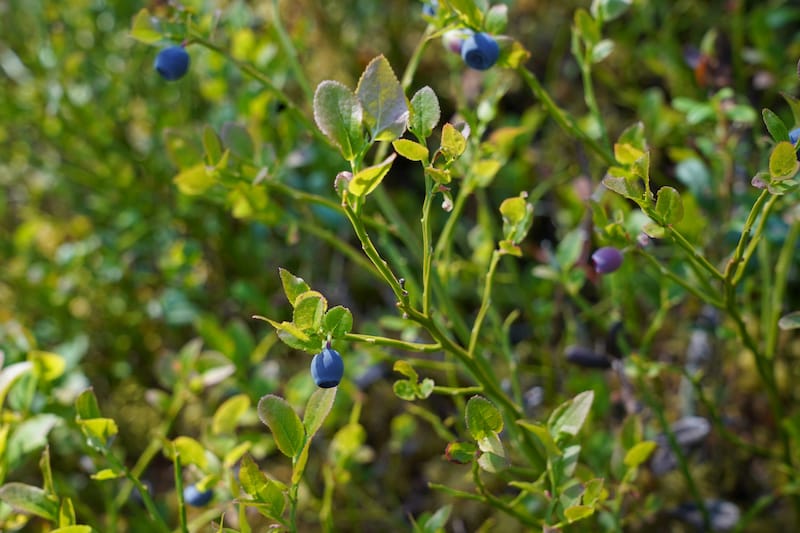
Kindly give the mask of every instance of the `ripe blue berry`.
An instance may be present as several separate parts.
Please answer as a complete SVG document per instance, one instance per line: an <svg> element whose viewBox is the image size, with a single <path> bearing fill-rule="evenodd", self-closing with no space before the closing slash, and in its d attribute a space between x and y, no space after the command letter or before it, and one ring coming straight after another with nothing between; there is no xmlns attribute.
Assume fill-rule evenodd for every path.
<svg viewBox="0 0 800 533"><path fill-rule="evenodd" d="M185 503L188 505L195 507L204 507L210 502L213 496L213 491L209 489L205 491L199 491L196 485L192 484L184 488L183 494Z"/></svg>
<svg viewBox="0 0 800 533"><path fill-rule="evenodd" d="M343 360L338 352L330 348L325 348L322 352L315 355L312 360L311 365L311 374L316 384L321 388L331 388L337 386L341 380L344 370Z"/></svg>
<svg viewBox="0 0 800 533"><path fill-rule="evenodd" d="M794 145L797 145L798 139L800 139L800 128L797 128L789 132L789 138L790 142ZM797 156L798 160L800 160L800 153L798 153Z"/></svg>
<svg viewBox="0 0 800 533"><path fill-rule="evenodd" d="M607 274L615 271L621 266L623 259L622 252L616 248L608 246L600 248L593 253L591 258L595 268L595 271L600 274Z"/></svg>
<svg viewBox="0 0 800 533"><path fill-rule="evenodd" d="M423 6L422 11L424 15L431 17L435 16L438 9L438 0L431 0L430 4L426 2Z"/></svg>
<svg viewBox="0 0 800 533"><path fill-rule="evenodd" d="M156 57L154 65L155 70L165 79L169 81L174 81L183 77L188 70L190 59L189 55L183 46L172 46L161 50Z"/></svg>
<svg viewBox="0 0 800 533"><path fill-rule="evenodd" d="M479 70L486 70L492 67L496 62L499 57L499 46L494 38L485 33L475 33L464 41L461 48L461 54L464 61L469 67Z"/></svg>

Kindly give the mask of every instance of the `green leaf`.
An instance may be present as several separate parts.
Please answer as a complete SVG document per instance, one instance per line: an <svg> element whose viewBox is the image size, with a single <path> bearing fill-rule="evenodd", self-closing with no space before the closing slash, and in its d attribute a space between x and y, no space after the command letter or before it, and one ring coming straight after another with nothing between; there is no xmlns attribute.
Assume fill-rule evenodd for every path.
<svg viewBox="0 0 800 533"><path fill-rule="evenodd" d="M412 98L410 104L410 112L408 124L408 129L418 137L424 139L428 138L431 134L433 129L438 125L441 113L438 99L434 91L429 86L425 86L417 91Z"/></svg>
<svg viewBox="0 0 800 533"><path fill-rule="evenodd" d="M600 27L596 20L583 8L579 8L575 11L574 18L574 30L578 32L579 36L586 42L589 48L590 48L600 41L601 37Z"/></svg>
<svg viewBox="0 0 800 533"><path fill-rule="evenodd" d="M509 463L507 458L490 452L486 452L481 454L478 459L478 465L484 470L491 473L498 473L506 469Z"/></svg>
<svg viewBox="0 0 800 533"><path fill-rule="evenodd" d="M676 189L668 186L664 186L659 189L655 209L655 211L661 218L660 222L665 225L671 225L680 221L683 217L684 211L682 201L680 195Z"/></svg>
<svg viewBox="0 0 800 533"><path fill-rule="evenodd" d="M199 163L178 173L173 180L181 193L189 196L202 194L214 185L216 181L213 170L209 171L208 167L203 163Z"/></svg>
<svg viewBox="0 0 800 533"><path fill-rule="evenodd" d="M397 153L393 153L380 163L376 165L363 169L354 175L351 180L348 188L349 192L357 196L365 196L371 193L379 185L390 169L396 157Z"/></svg>
<svg viewBox="0 0 800 533"><path fill-rule="evenodd" d="M519 421L516 423L531 433L541 444L544 449L545 453L548 458L553 458L561 455L561 451L549 431L545 426L535 422Z"/></svg>
<svg viewBox="0 0 800 533"><path fill-rule="evenodd" d="M172 441L174 452L180 456L181 464L186 465L192 464L197 466L201 470L205 472L208 467L208 460L205 449L197 440L187 436L179 436Z"/></svg>
<svg viewBox="0 0 800 533"><path fill-rule="evenodd" d="M68 529L68 526L75 526L76 522L76 517L73 503L69 497L63 497L59 509L59 519L58 524L61 530ZM79 527L88 528L88 526L76 526Z"/></svg>
<svg viewBox="0 0 800 533"><path fill-rule="evenodd" d="M399 139L392 142L392 144L396 152L403 157L412 161L426 161L429 155L428 148L416 142L406 139Z"/></svg>
<svg viewBox="0 0 800 533"><path fill-rule="evenodd" d="M245 455L242 459L240 466L239 479L245 492L258 502L266 504L262 506L257 506L259 510L264 512L268 517L275 518L280 518L285 508L286 501L284 491L280 484L275 481L268 478L258 467L249 455Z"/></svg>
<svg viewBox="0 0 800 533"><path fill-rule="evenodd" d="M46 413L40 413L14 425L6 445L6 450L4 454L5 464L12 470L21 465L28 455L46 446L48 441L48 434L62 419L54 414Z"/></svg>
<svg viewBox="0 0 800 533"><path fill-rule="evenodd" d="M450 7L459 15L461 20L469 27L474 28L481 28L483 15L477 6L474 0L446 0Z"/></svg>
<svg viewBox="0 0 800 533"><path fill-rule="evenodd" d="M795 125L800 124L800 99L797 98L789 94L784 92L780 92L781 96L786 100L790 107L792 111Z"/></svg>
<svg viewBox="0 0 800 533"><path fill-rule="evenodd" d="M5 398L13 385L25 374L33 370L33 364L29 361L25 361L11 364L0 371L0 408L2 408L4 403Z"/></svg>
<svg viewBox="0 0 800 533"><path fill-rule="evenodd" d="M23 483L11 482L0 487L0 499L15 509L19 511L35 515L53 522L57 520L59 508L59 504L54 498L47 495L41 488L29 485Z"/></svg>
<svg viewBox="0 0 800 533"><path fill-rule="evenodd" d="M425 399L429 397L433 392L435 385L434 379L428 378L424 378L419 384L417 394L418 398Z"/></svg>
<svg viewBox="0 0 800 533"><path fill-rule="evenodd" d="M609 175L602 180L602 184L609 189L629 199L641 204L644 192L642 185L637 178L619 167L611 167L609 170ZM618 174L613 176L612 172Z"/></svg>
<svg viewBox="0 0 800 533"><path fill-rule="evenodd" d="M445 158L451 161L459 157L466 150L466 140L462 134L451 123L445 123L442 131L441 140L441 145L440 149Z"/></svg>
<svg viewBox="0 0 800 533"><path fill-rule="evenodd" d="M146 44L152 44L162 39L161 34L153 23L150 13L146 8L142 8L135 16L132 22L130 36L135 39Z"/></svg>
<svg viewBox="0 0 800 533"><path fill-rule="evenodd" d="M423 533L438 533L443 531L452 511L452 505L448 504L438 509L435 513L430 516L421 524Z"/></svg>
<svg viewBox="0 0 800 533"><path fill-rule="evenodd" d="M279 450L288 457L295 458L302 449L306 438L306 433L303 424L297 414L285 400L275 395L266 395L258 402L258 414L260 419L271 431L276 444Z"/></svg>
<svg viewBox="0 0 800 533"><path fill-rule="evenodd" d="M303 421L306 434L305 442L296 462L292 477L293 482L299 481L302 477L308 458L310 448L313 437L323 424L333 405L338 387L332 387L334 388L318 389L312 394L307 403Z"/></svg>
<svg viewBox="0 0 800 533"><path fill-rule="evenodd" d="M327 300L322 294L316 291L310 290L301 294L295 299L294 304L293 321L296 326L305 332L316 332L321 328L323 317L327 308Z"/></svg>
<svg viewBox="0 0 800 533"><path fill-rule="evenodd" d="M294 307L295 301L299 295L310 290L309 285L301 278L294 275L286 269L279 268L279 273L284 292L290 304Z"/></svg>
<svg viewBox="0 0 800 533"><path fill-rule="evenodd" d="M315 121L320 130L337 146L345 159L351 162L364 144L362 126L364 112L359 101L349 88L338 82L327 80L319 84L314 95L313 108Z"/></svg>
<svg viewBox="0 0 800 533"><path fill-rule="evenodd" d="M780 329L785 330L796 329L800 328L800 311L794 311L780 318L778 325Z"/></svg>
<svg viewBox="0 0 800 533"><path fill-rule="evenodd" d="M594 17L604 22L613 20L624 14L632 4L633 0L593 0L591 7L591 12Z"/></svg>
<svg viewBox="0 0 800 533"><path fill-rule="evenodd" d="M502 34L506 28L508 20L508 7L504 4L495 4L487 12L485 17L484 32L495 35Z"/></svg>
<svg viewBox="0 0 800 533"><path fill-rule="evenodd" d="M75 405L78 417L83 419L100 418L102 415L95 395L92 387L83 391L77 398L75 402Z"/></svg>
<svg viewBox="0 0 800 533"><path fill-rule="evenodd" d="M797 172L800 167L794 147L789 141L781 141L776 144L771 153L769 160L769 172L773 180L783 180L793 177Z"/></svg>
<svg viewBox="0 0 800 533"><path fill-rule="evenodd" d="M399 137L405 130L409 115L408 103L402 87L385 56L381 55L372 60L365 69L358 83L356 95L364 111L364 121L370 131L372 141L390 141Z"/></svg>
<svg viewBox="0 0 800 533"><path fill-rule="evenodd" d="M305 428L308 441L312 438L321 427L325 419L328 415L333 405L336 395L337 387L325 389L318 389L312 394L307 403L303 421Z"/></svg>
<svg viewBox="0 0 800 533"><path fill-rule="evenodd" d="M590 411L594 396L594 391L583 391L572 399L565 402L555 409L548 420L548 427L552 435L556 438L562 434L566 434L576 436L585 422Z"/></svg>
<svg viewBox="0 0 800 533"><path fill-rule="evenodd" d="M632 469L638 468L643 463L648 460L648 459L657 446L657 443L653 441L644 441L638 443L628 450L623 460L624 465Z"/></svg>
<svg viewBox="0 0 800 533"><path fill-rule="evenodd" d="M408 380L399 380L394 382L393 387L393 391L397 397L403 400L408 401L412 401L416 399L416 391L417 389L416 384Z"/></svg>
<svg viewBox="0 0 800 533"><path fill-rule="evenodd" d="M90 445L98 449L102 449L107 447L110 439L118 434L118 427L116 423L112 418L102 418L84 419L78 421L82 431L87 438Z"/></svg>
<svg viewBox="0 0 800 533"><path fill-rule="evenodd" d="M766 108L762 110L762 117L769 133L776 142L789 141L789 131L788 129L780 117L769 109Z"/></svg>
<svg viewBox="0 0 800 533"><path fill-rule="evenodd" d="M605 498L603 486L604 482L604 478L595 478L588 481L584 484L583 502L584 504L594 506L599 501L603 501Z"/></svg>
<svg viewBox="0 0 800 533"><path fill-rule="evenodd" d="M567 272L574 266L580 257L585 243L587 239L586 231L579 227L572 230L563 237L557 246L555 254L556 261L562 272Z"/></svg>
<svg viewBox="0 0 800 533"><path fill-rule="evenodd" d="M211 431L213 435L218 435L231 433L234 431L240 420L250 407L251 403L249 396L245 394L238 394L224 401L217 409L212 419Z"/></svg>
<svg viewBox="0 0 800 533"><path fill-rule="evenodd" d="M465 411L467 428L474 439L477 441L494 433L499 433L503 427L503 420L500 412L489 400L477 395L470 398L466 406Z"/></svg>
<svg viewBox="0 0 800 533"><path fill-rule="evenodd" d="M115 469L107 468L101 470L90 476L93 480L103 481L113 479L117 479L125 476L124 472L113 470Z"/></svg>
<svg viewBox="0 0 800 533"><path fill-rule="evenodd" d="M528 61L531 54L520 42L507 36L499 35L494 38L500 47L500 54L496 66L505 68L516 69Z"/></svg>
<svg viewBox="0 0 800 533"><path fill-rule="evenodd" d="M43 483L43 489L47 492L52 494L56 493L53 478L51 464L50 460L49 445L45 444L39 462L39 467L42 473Z"/></svg>
<svg viewBox="0 0 800 533"><path fill-rule="evenodd" d="M27 354L27 359L33 363L34 367L34 374L39 378L45 381L53 381L62 376L66 367L66 363L63 357L55 353L37 350L32 350Z"/></svg>
<svg viewBox="0 0 800 533"><path fill-rule="evenodd" d="M350 332L353 326L353 318L349 309L342 306L335 306L327 311L323 319L323 330L325 334L330 334L332 338L339 338Z"/></svg>
<svg viewBox="0 0 800 533"><path fill-rule="evenodd" d="M470 463L476 458L477 448L475 444L471 442L451 442L446 446L445 455L446 459L450 462L458 464L466 464Z"/></svg>
<svg viewBox="0 0 800 533"><path fill-rule="evenodd" d="M644 156L645 152L633 145L625 143L618 143L614 145L615 158L621 165L631 165Z"/></svg>
<svg viewBox="0 0 800 533"><path fill-rule="evenodd" d="M221 142L214 129L209 125L205 125L203 132L203 136L202 140L204 149L206 155L206 159L209 165L216 165L222 159L223 151Z"/></svg>
<svg viewBox="0 0 800 533"><path fill-rule="evenodd" d="M425 167L425 173L433 179L437 184L445 185L451 182L452 178L450 171L446 169L442 169L436 168L432 166Z"/></svg>
<svg viewBox="0 0 800 533"><path fill-rule="evenodd" d="M514 244L519 244L526 236L533 220L533 206L522 197L515 197L506 199L502 202L499 209L503 218L503 232L504 238Z"/></svg>
<svg viewBox="0 0 800 533"><path fill-rule="evenodd" d="M591 57L591 62L596 64L601 62L609 56L613 52L615 45L613 41L609 39L602 39L592 48Z"/></svg>
<svg viewBox="0 0 800 533"><path fill-rule="evenodd" d="M574 505L564 510L564 514L570 524L571 523L586 518L590 516L594 513L594 507L585 505Z"/></svg>
<svg viewBox="0 0 800 533"><path fill-rule="evenodd" d="M250 134L246 127L235 122L227 122L222 125L221 132L221 138L224 145L227 148L234 154L245 161L250 161L254 158L255 152L255 146Z"/></svg>
<svg viewBox="0 0 800 533"><path fill-rule="evenodd" d="M411 364L404 360L396 360L393 366L393 371L397 372L405 376L410 380L415 383L417 382L419 377L418 374L411 365Z"/></svg>
<svg viewBox="0 0 800 533"><path fill-rule="evenodd" d="M51 531L50 533L92 533L93 529L87 525L68 525L70 526L61 527Z"/></svg>

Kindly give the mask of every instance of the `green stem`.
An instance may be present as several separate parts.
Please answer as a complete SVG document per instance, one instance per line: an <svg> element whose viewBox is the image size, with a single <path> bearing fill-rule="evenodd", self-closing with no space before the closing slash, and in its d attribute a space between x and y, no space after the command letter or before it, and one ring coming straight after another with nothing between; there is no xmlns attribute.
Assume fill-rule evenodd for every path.
<svg viewBox="0 0 800 533"><path fill-rule="evenodd" d="M731 286L736 286L741 279L748 263L754 253L763 233L768 216L779 197L780 196L771 196L762 209L761 217L753 235L746 248L739 263L735 274L729 284Z"/></svg>
<svg viewBox="0 0 800 533"><path fill-rule="evenodd" d="M112 454L103 454L114 470L124 472L125 476L139 491L144 505L157 529L163 533L170 533L170 530L157 508L147 487L136 477ZM182 491L179 490L179 498L182 498Z"/></svg>
<svg viewBox="0 0 800 533"><path fill-rule="evenodd" d="M702 253L698 250L676 229L673 226L669 225L665 228L667 232L678 245L688 254L690 259L713 277L721 281L724 281L724 275L714 266L706 258Z"/></svg>
<svg viewBox="0 0 800 533"><path fill-rule="evenodd" d="M731 258L726 266L724 274L727 285L736 285L732 282L735 274L738 270L745 248L747 242L752 228L762 206L766 201L769 196L768 190L763 190L757 199L750 211L743 227L739 240Z"/></svg>
<svg viewBox="0 0 800 533"><path fill-rule="evenodd" d="M352 342L361 342L369 344L390 347L412 352L423 352L428 353L442 351L442 346L438 343L429 344L423 343L416 343L378 336L352 333L348 333L344 335L343 339Z"/></svg>
<svg viewBox="0 0 800 533"><path fill-rule="evenodd" d="M430 314L431 292L431 274L433 251L431 243L431 208L433 193L433 185L431 177L426 173L425 176L425 197L423 203L421 223L423 240L423 258L422 262L423 278L422 312L426 315Z"/></svg>
<svg viewBox="0 0 800 533"><path fill-rule="evenodd" d="M775 268L775 278L772 285L772 294L771 303L768 307L769 313L769 319L766 325L767 336L764 353L765 357L769 360L774 359L776 352L778 336L778 324L786 290L789 272L792 265L793 256L796 250L795 246L800 236L800 220L796 220L791 227L788 235L782 246Z"/></svg>
<svg viewBox="0 0 800 533"><path fill-rule="evenodd" d="M591 72L591 59L587 53L581 62L581 69L584 92L584 98L587 106L596 123L600 129L602 145L606 150L610 152L608 148L610 145L606 125L600 112L599 106L596 99Z"/></svg>
<svg viewBox="0 0 800 533"><path fill-rule="evenodd" d="M434 386L433 391L434 394L446 395L450 396L467 395L472 395L479 394L483 392L483 387L479 386L469 387L456 387L438 386Z"/></svg>
<svg viewBox="0 0 800 533"><path fill-rule="evenodd" d="M540 101L550 115L559 125L563 129L571 136L580 140L599 156L608 165L616 165L617 162L613 154L609 149L605 148L578 127L573 118L564 111L555 103L547 92L541 85L537 77L533 73L523 66L520 66L517 70L534 94Z"/></svg>
<svg viewBox="0 0 800 533"><path fill-rule="evenodd" d="M469 357L474 358L476 348L482 325L491 303L491 297L494 279L494 275L502 255L498 249L493 252L489 267L486 274L483 294L481 304L472 328L468 350L467 350Z"/></svg>
<svg viewBox="0 0 800 533"><path fill-rule="evenodd" d="M652 255L645 251L637 249L641 255L657 269L661 275L666 277L682 287L703 301L720 309L724 308L724 303L720 299L713 296L702 291L674 273L660 263Z"/></svg>
<svg viewBox="0 0 800 533"><path fill-rule="evenodd" d="M180 454L176 451L174 454L173 465L174 463L174 479L177 497L178 499L179 517L180 529L181 533L188 533L186 507L183 494L183 490L182 469L181 465Z"/></svg>

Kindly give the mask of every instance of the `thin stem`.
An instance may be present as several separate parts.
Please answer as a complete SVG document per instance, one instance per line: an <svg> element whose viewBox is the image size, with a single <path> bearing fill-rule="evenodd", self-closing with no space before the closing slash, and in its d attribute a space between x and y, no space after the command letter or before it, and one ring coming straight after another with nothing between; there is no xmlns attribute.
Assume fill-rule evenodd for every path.
<svg viewBox="0 0 800 533"><path fill-rule="evenodd" d="M186 507L183 494L182 467L181 466L180 454L176 451L174 454L174 458L173 462L174 466L174 479L178 501L179 515L180 529L181 533L188 533Z"/></svg>
<svg viewBox="0 0 800 533"><path fill-rule="evenodd" d="M608 165L616 165L617 162L613 154L609 149L605 148L578 127L573 118L564 111L555 103L547 92L541 85L537 77L533 73L523 66L520 66L517 70L534 94L540 101L550 115L559 125L563 129L573 137L578 139L588 146L594 152Z"/></svg>
<svg viewBox="0 0 800 533"><path fill-rule="evenodd" d="M369 344L390 347L412 352L422 352L426 353L437 352L442 350L441 344L437 343L430 344L409 342L396 339L364 334L346 333L342 339L353 342L361 342Z"/></svg>
<svg viewBox="0 0 800 533"><path fill-rule="evenodd" d="M584 91L584 98L588 108L596 123L600 129L601 138L603 145L607 151L610 144L606 125L600 112L599 106L596 99L591 72L591 59L589 56L590 49L589 49L580 62Z"/></svg>
<svg viewBox="0 0 800 533"><path fill-rule="evenodd" d="M431 299L431 286L430 288L433 249L431 243L431 208L433 192L432 189L433 185L430 177L426 172L425 177L425 197L423 203L421 223L423 240L423 259L422 263L423 277L423 289L422 304L423 314L429 315Z"/></svg>
<svg viewBox="0 0 800 533"><path fill-rule="evenodd" d="M789 271L792 265L793 256L796 250L795 246L800 236L800 220L796 220L791 227L782 247L775 268L775 278L772 285L773 289L771 303L768 307L769 313L769 321L766 325L767 335L764 354L768 360L772 360L775 356L777 345L779 316L783 307L783 301L787 286Z"/></svg>
<svg viewBox="0 0 800 533"><path fill-rule="evenodd" d="M731 258L726 266L724 274L726 283L731 284L734 275L737 271L745 249L745 245L747 242L752 228L762 206L769 196L768 190L763 190L757 199L750 211L743 227L739 240Z"/></svg>
<svg viewBox="0 0 800 533"><path fill-rule="evenodd" d="M730 285L737 286L743 275L747 265L750 259L754 253L763 233L770 212L779 197L776 195L769 198L762 210L761 217L754 233L747 246L737 267L736 273L731 281Z"/></svg>
<svg viewBox="0 0 800 533"><path fill-rule="evenodd" d="M723 301L702 291L674 273L660 263L650 254L643 250L638 250L640 254L658 270L661 275L666 277L682 287L703 301L718 308L722 309L725 307Z"/></svg>
<svg viewBox="0 0 800 533"><path fill-rule="evenodd" d="M685 250L691 260L700 266L704 270L720 281L724 280L724 275L714 266L708 261L705 256L701 253L676 229L673 226L669 225L665 228L667 232L678 245Z"/></svg>
<svg viewBox="0 0 800 533"><path fill-rule="evenodd" d="M498 250L495 250L492 255L491 261L486 275L483 295L480 307L472 328L468 350L468 354L471 358L475 357L475 352L482 324L489 309L491 302L491 296L493 285L495 271L502 255Z"/></svg>
<svg viewBox="0 0 800 533"><path fill-rule="evenodd" d="M451 396L466 395L470 395L479 394L483 392L483 387L479 386L469 387L454 387L438 386L434 386L433 393L436 394Z"/></svg>

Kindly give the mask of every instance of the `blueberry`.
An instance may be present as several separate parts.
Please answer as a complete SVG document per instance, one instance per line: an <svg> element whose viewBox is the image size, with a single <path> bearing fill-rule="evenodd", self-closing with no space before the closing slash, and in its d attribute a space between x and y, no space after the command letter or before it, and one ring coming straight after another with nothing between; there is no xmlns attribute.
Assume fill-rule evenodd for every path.
<svg viewBox="0 0 800 533"><path fill-rule="evenodd" d="M188 70L190 59L189 55L183 46L172 46L161 50L156 57L154 65L155 70L165 79L169 81L174 81L183 77Z"/></svg>
<svg viewBox="0 0 800 533"><path fill-rule="evenodd" d="M438 0L431 0L430 4L426 2L423 6L422 11L424 15L431 17L435 16L438 9Z"/></svg>
<svg viewBox="0 0 800 533"><path fill-rule="evenodd" d="M197 507L204 507L210 502L213 496L213 491L209 489L203 492L199 491L196 485L192 484L184 488L183 495L185 503L190 506Z"/></svg>
<svg viewBox="0 0 800 533"><path fill-rule="evenodd" d="M621 266L623 259L622 252L616 248L609 246L600 248L593 253L591 258L597 273L604 274L610 273L615 271Z"/></svg>
<svg viewBox="0 0 800 533"><path fill-rule="evenodd" d="M789 138L790 142L794 145L797 145L798 139L800 139L800 128L797 128L789 132ZM798 160L800 160L800 153L798 153L797 156Z"/></svg>
<svg viewBox="0 0 800 533"><path fill-rule="evenodd" d="M317 385L322 388L331 388L337 386L341 380L344 370L343 360L338 352L330 348L325 348L322 352L315 355L311 363L311 373L314 380Z"/></svg>
<svg viewBox="0 0 800 533"><path fill-rule="evenodd" d="M499 56L499 46L493 37L485 33L475 33L464 41L461 48L461 55L466 64L473 69L482 70L486 70L492 67L496 62Z"/></svg>

